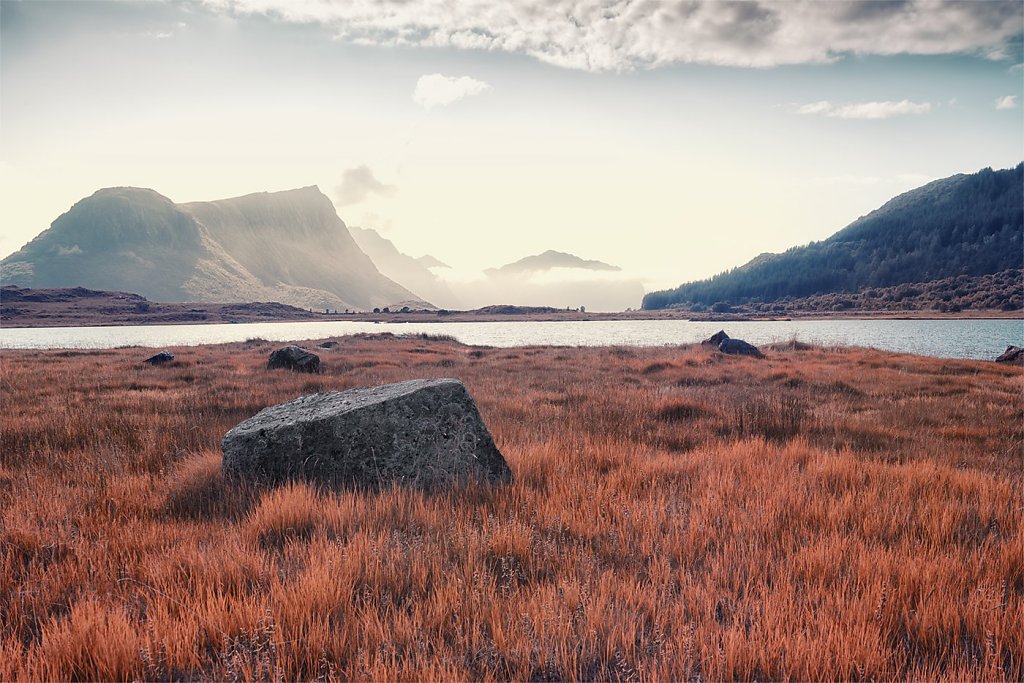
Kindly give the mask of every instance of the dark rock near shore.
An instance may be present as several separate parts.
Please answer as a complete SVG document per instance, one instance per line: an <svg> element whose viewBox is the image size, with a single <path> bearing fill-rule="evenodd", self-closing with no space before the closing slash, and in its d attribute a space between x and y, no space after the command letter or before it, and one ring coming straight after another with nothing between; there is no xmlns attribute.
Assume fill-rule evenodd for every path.
<svg viewBox="0 0 1024 683"><path fill-rule="evenodd" d="M726 334L724 330L719 331L707 339L704 340L700 343L703 345L711 345L717 348L724 340L730 339L730 337Z"/></svg>
<svg viewBox="0 0 1024 683"><path fill-rule="evenodd" d="M143 362L152 365L161 365L173 361L175 357L173 353L166 350L164 350L144 360Z"/></svg>
<svg viewBox="0 0 1024 683"><path fill-rule="evenodd" d="M996 362L1014 364L1024 365L1024 348L1013 345L1007 347L1005 352L995 359Z"/></svg>
<svg viewBox="0 0 1024 683"><path fill-rule="evenodd" d="M762 352L756 347L742 340L738 339L729 338L722 341L718 346L718 350L725 354L736 355L744 355L756 357L763 357Z"/></svg>
<svg viewBox="0 0 1024 683"><path fill-rule="evenodd" d="M319 356L297 346L290 345L278 349L272 352L268 360L267 369L287 369L298 372L319 373L320 360Z"/></svg>
<svg viewBox="0 0 1024 683"><path fill-rule="evenodd" d="M512 481L512 472L498 450L464 384L454 379L408 381L388 385L309 395L267 408L228 431L222 442L224 473L269 482L303 479L335 487L352 487L376 490L394 483L424 490L444 489L465 482L500 484Z"/></svg>
<svg viewBox="0 0 1024 683"><path fill-rule="evenodd" d="M318 345L318 348L325 349L329 349L334 348L339 346L339 343L337 341L329 340L323 342Z"/></svg>

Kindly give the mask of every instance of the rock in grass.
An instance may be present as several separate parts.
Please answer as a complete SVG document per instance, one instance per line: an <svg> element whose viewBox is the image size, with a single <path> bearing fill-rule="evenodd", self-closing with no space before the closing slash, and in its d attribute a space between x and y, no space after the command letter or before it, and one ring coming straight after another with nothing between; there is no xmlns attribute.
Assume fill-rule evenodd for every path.
<svg viewBox="0 0 1024 683"><path fill-rule="evenodd" d="M730 338L723 330L719 331L707 339L704 340L700 343L703 345L709 345L713 346L717 348L721 343L721 342Z"/></svg>
<svg viewBox="0 0 1024 683"><path fill-rule="evenodd" d="M298 372L319 373L320 357L295 345L288 345L273 351L268 360L267 369L287 369Z"/></svg>
<svg viewBox="0 0 1024 683"><path fill-rule="evenodd" d="M718 349L723 353L733 355L744 355L756 357L763 357L762 352L756 347L742 340L738 339L729 338L724 340L719 344Z"/></svg>
<svg viewBox="0 0 1024 683"><path fill-rule="evenodd" d="M346 391L314 394L269 407L230 430L222 441L224 473L271 483L300 478L338 488L354 487L376 490L394 483L426 490L437 490L472 481L495 484L511 482L512 472L498 450L465 386L458 379L416 380Z"/></svg>
<svg viewBox="0 0 1024 683"><path fill-rule="evenodd" d="M995 359L995 362L1024 365L1024 348L1019 347L1011 344L1000 356Z"/></svg>
<svg viewBox="0 0 1024 683"><path fill-rule="evenodd" d="M166 350L164 350L144 360L143 362L152 365L161 365L168 362L173 361L175 357L173 353Z"/></svg>

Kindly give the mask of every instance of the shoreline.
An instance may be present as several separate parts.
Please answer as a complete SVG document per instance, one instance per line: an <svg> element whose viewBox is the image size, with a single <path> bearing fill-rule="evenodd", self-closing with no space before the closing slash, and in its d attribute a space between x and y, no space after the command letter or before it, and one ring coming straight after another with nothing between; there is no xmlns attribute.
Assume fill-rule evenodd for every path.
<svg viewBox="0 0 1024 683"><path fill-rule="evenodd" d="M588 312L570 311L550 313L476 313L472 311L385 313L321 314L305 312L305 316L244 315L226 314L220 311L224 304L209 304L207 309L198 309L192 304L169 304L169 306L191 306L190 311L180 314L119 313L107 315L87 313L83 315L48 313L32 316L0 316L0 329L33 329L83 327L157 326L274 323L346 322L385 323L602 322L665 320L730 323L761 322L865 320L1024 320L1024 311L979 310L948 313L933 311L852 311L844 313L807 311L787 315L735 314L698 314L665 310L608 312Z"/></svg>

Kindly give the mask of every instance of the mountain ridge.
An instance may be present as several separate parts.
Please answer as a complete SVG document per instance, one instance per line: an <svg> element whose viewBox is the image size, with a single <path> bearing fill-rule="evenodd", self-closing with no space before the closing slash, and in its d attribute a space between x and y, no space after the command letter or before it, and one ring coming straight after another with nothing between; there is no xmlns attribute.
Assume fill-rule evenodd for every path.
<svg viewBox="0 0 1024 683"><path fill-rule="evenodd" d="M958 174L931 182L897 196L823 240L796 247L777 254L761 254L745 264L701 281L687 282L674 289L651 292L644 297L642 305L646 309L762 303L832 293L856 292L869 287L886 287L937 280L961 275L978 276L1020 268L1024 259L1024 162L1014 168L994 171L990 167L973 174Z"/></svg>
<svg viewBox="0 0 1024 683"><path fill-rule="evenodd" d="M103 188L77 202L46 229L17 252L0 261L0 283L34 287L81 286L98 290L133 291L153 300L210 302L272 300L307 309L368 309L401 301L418 301L420 297L381 274L356 243L328 197L314 185L278 192L258 192L221 200L177 204L150 188L121 187Z"/></svg>

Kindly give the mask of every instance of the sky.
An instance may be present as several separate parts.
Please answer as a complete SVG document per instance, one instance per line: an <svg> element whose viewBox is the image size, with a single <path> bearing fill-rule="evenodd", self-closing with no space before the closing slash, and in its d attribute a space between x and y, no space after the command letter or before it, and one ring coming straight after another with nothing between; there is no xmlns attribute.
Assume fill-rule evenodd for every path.
<svg viewBox="0 0 1024 683"><path fill-rule="evenodd" d="M0 258L20 248L78 200L105 186L148 186L180 203L318 184L347 224L374 228L412 256L429 253L467 274L551 249L612 263L650 291L713 275L763 253L822 239L901 192L950 174L1016 166L1024 157L1024 4L1017 0L721 1L465 0L199 0L180 2L61 2L0 0Z"/></svg>

